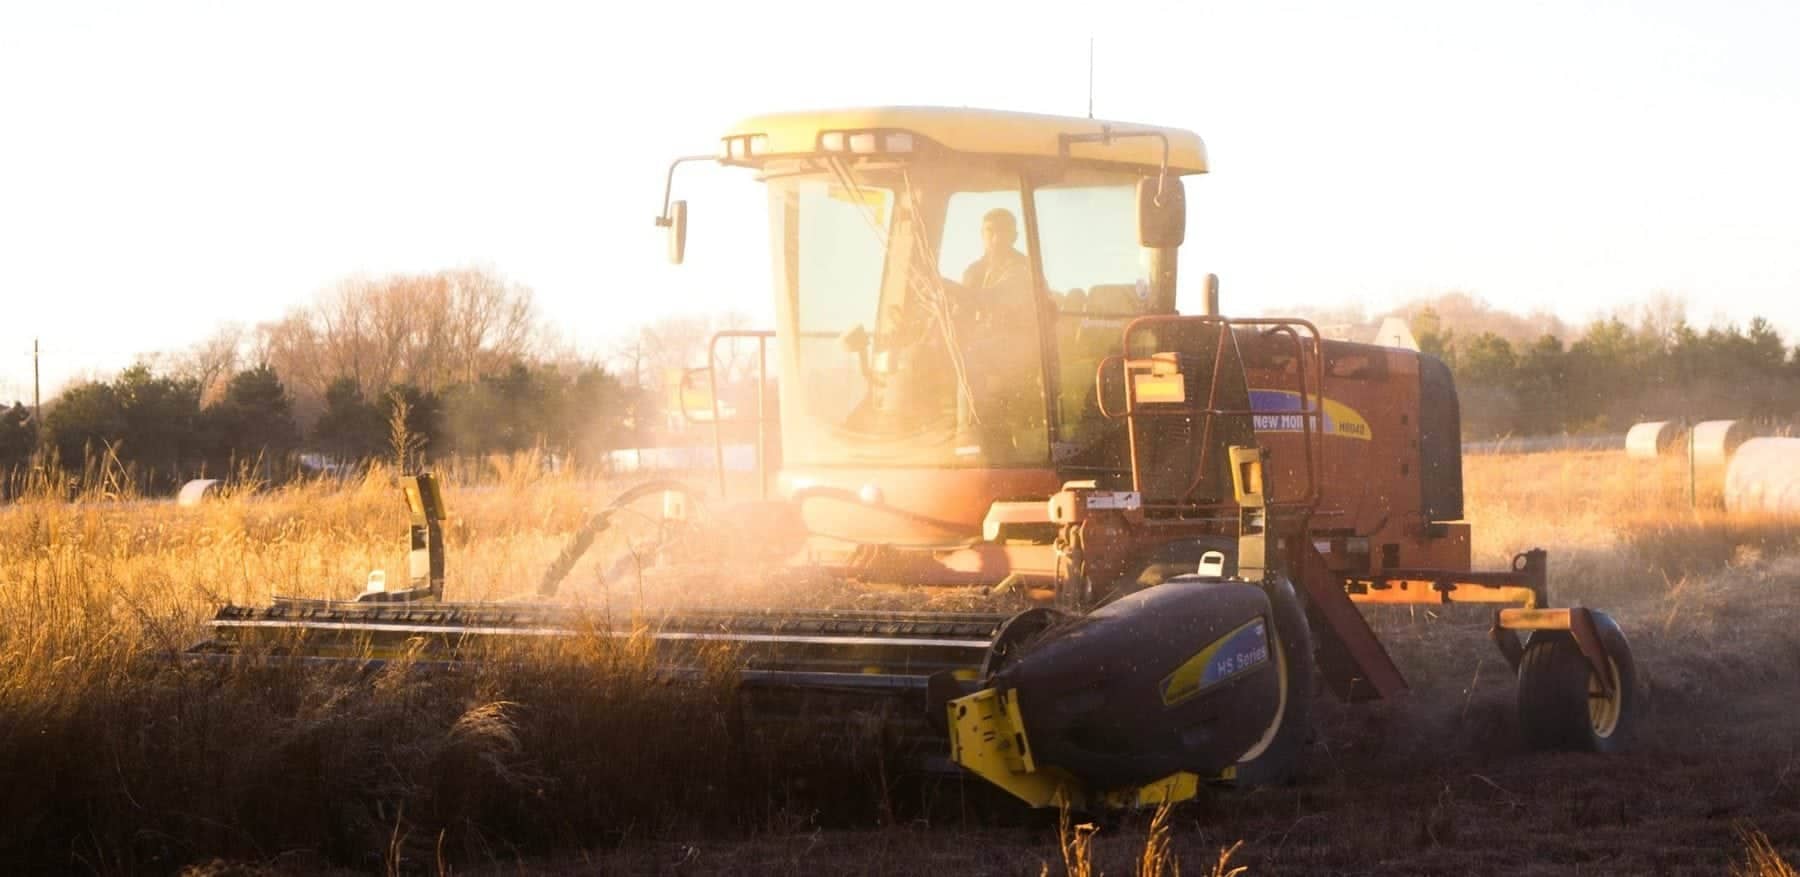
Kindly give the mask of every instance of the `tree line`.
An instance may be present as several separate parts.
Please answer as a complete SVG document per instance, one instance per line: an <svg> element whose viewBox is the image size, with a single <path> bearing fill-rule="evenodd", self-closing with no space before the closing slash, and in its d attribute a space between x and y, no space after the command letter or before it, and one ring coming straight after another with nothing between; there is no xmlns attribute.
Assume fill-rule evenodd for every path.
<svg viewBox="0 0 1800 877"><path fill-rule="evenodd" d="M407 383L391 385L376 397L366 396L353 378L343 377L328 387L322 413L305 426L294 416L291 394L273 368L263 363L230 375L216 401L203 405L200 382L193 377L154 373L144 364L130 367L113 380L88 382L69 388L45 409L41 424L35 424L23 404L0 409L0 473L52 463L77 470L94 459L113 459L141 492L167 493L191 478L254 476L267 482L384 459L413 468L431 461L538 449L577 465L603 465L607 451L634 442L633 417L640 394L600 367L516 361L499 371L432 391Z"/></svg>
<svg viewBox="0 0 1800 877"><path fill-rule="evenodd" d="M348 279L268 323L251 328L228 324L183 352L148 356L111 379L79 382L47 401L40 419L22 404L0 405L0 496L19 486L18 473L52 469L75 473L98 461L112 462L141 492L169 492L191 478L253 475L269 482L383 459L414 468L452 459L536 450L574 466L603 466L611 449L643 446L685 423L672 407L669 376L703 361L714 329L743 327L743 315L665 317L640 327L605 358L582 357L561 341L537 312L530 290L484 268ZM735 383L749 369L742 344L720 349L721 366ZM754 398L753 385L732 392ZM709 430L683 440L711 440Z"/></svg>
<svg viewBox="0 0 1800 877"><path fill-rule="evenodd" d="M639 442L643 428L656 420L654 385L624 380L599 362L582 359L559 347L535 311L529 290L479 268L347 281L254 331L231 325L179 355L147 358L109 380L88 380L66 388L45 406L40 422L22 405L0 406L0 475L53 465L76 472L96 459L115 461L142 492L168 492L191 478L244 475L274 480L386 458L404 464L537 449L577 465L599 465L609 450Z"/></svg>
<svg viewBox="0 0 1800 877"><path fill-rule="evenodd" d="M1481 438L1505 435L1622 432L1638 421L1662 420L1746 419L1787 423L1800 416L1800 348L1791 348L1767 320L1757 316L1744 326L1734 324L1698 329L1665 307L1646 307L1634 320L1620 314L1595 320L1570 338L1553 331L1523 338L1509 337L1491 328L1454 327L1428 302L1412 309L1410 325L1421 351L1443 358L1457 377L1465 436Z"/></svg>
<svg viewBox="0 0 1800 877"><path fill-rule="evenodd" d="M0 406L0 476L51 460L77 470L96 457L116 460L145 492L167 491L192 478L253 473L274 481L311 470L386 458L407 466L436 460L538 449L579 465L600 465L614 448L640 446L684 424L671 408L668 375L701 362L713 330L742 326L743 316L670 317L642 327L614 353L614 369L558 346L532 306L530 291L479 268L350 281L252 331L230 326L179 355L139 363L110 380L87 381L64 389L37 421L23 405ZM1740 418L1788 421L1800 413L1800 348L1791 349L1766 319L1697 330L1669 300L1655 300L1635 315L1600 318L1576 333L1549 315L1512 315L1458 293L1402 307L1421 350L1444 359L1458 379L1465 437L1622 431L1638 420ZM753 364L742 345L720 351L742 407L754 400ZM1313 315L1322 326L1343 315ZM688 442L711 439L704 427Z"/></svg>

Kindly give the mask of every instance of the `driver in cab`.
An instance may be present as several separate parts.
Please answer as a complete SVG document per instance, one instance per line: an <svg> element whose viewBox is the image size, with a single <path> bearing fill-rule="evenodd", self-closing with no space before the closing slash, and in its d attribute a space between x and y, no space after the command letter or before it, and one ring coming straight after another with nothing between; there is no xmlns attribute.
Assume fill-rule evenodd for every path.
<svg viewBox="0 0 1800 877"><path fill-rule="evenodd" d="M1033 286L1030 259L1015 247L1018 237L1017 220L1012 212L1004 208L995 208L985 213L981 226L983 255L967 266L963 273L961 287L955 296L954 310L966 323L979 327L982 342L1004 344L1008 333L1033 333L1035 329L1032 312Z"/></svg>
<svg viewBox="0 0 1800 877"><path fill-rule="evenodd" d="M963 275L963 285L973 290L987 290L1009 287L1028 287L1031 274L1029 260L1015 246L1018 234L1016 217L1006 208L995 208L984 215L981 228L983 255L968 266Z"/></svg>
<svg viewBox="0 0 1800 877"><path fill-rule="evenodd" d="M1028 425L1036 408L1041 367L1037 354L1032 272L1029 258L1016 248L1018 229L1016 215L1003 207L984 213L981 229L983 254L963 271L961 297L958 308L974 327L973 337L962 338L976 396L984 401L976 415L982 426L985 446L1014 445L1013 428Z"/></svg>

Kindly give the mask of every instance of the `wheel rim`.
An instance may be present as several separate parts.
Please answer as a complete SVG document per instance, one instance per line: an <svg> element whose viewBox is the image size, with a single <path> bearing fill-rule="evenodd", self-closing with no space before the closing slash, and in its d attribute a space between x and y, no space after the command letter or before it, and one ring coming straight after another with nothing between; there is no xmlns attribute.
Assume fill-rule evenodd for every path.
<svg viewBox="0 0 1800 877"><path fill-rule="evenodd" d="M1611 685L1611 694L1607 693L1598 674L1590 672L1588 679L1588 709L1591 729L1599 738L1610 738L1617 730L1622 713L1625 694L1616 662L1609 658L1607 662Z"/></svg>

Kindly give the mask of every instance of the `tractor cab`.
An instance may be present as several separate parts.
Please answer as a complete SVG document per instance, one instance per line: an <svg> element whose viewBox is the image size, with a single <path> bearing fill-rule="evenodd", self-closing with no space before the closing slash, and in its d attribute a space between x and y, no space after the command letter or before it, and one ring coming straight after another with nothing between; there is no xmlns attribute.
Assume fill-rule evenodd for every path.
<svg viewBox="0 0 1800 877"><path fill-rule="evenodd" d="M753 170L769 192L779 400L780 471L772 479L780 499L802 499L809 529L836 533L851 542L953 544L976 536L995 501L1045 501L1071 479L1129 489L1132 439L1123 418L1129 362L1167 361L1133 381L1181 401L1213 401L1212 408L1248 409L1235 343L1225 332L1200 333L1178 358L1165 337L1173 326L1126 333L1133 320L1175 314L1176 255L1186 221L1182 176L1206 172L1205 146L1191 131L965 108L889 108L767 115L744 120L725 134L717 161ZM1208 444L1251 443L1248 416L1218 419ZM658 221L669 228L678 260L687 206L675 201ZM1206 494L1230 496L1222 453L1217 455ZM1189 487L1193 460L1163 461L1182 470L1181 488ZM1158 442L1165 456L1201 439Z"/></svg>

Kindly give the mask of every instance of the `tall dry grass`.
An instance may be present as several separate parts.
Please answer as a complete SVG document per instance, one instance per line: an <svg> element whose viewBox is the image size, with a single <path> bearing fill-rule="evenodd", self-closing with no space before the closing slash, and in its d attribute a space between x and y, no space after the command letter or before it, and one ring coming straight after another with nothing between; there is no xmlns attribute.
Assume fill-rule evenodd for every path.
<svg viewBox="0 0 1800 877"><path fill-rule="evenodd" d="M0 864L12 870L153 873L208 859L335 864L364 870L429 869L443 862L504 862L545 853L714 833L765 834L931 818L945 793L964 823L986 811L954 793L897 782L896 751L877 718L846 711L830 746L799 725L747 731L743 695L722 682L676 688L654 682L645 652L595 638L512 654L510 662L443 674L400 662L378 672L242 661L215 666L169 660L204 635L204 622L220 601L263 603L273 594L346 598L359 591L370 569L404 579L404 513L391 469L377 468L351 481L229 487L217 500L190 509L132 494L125 480L102 459L83 470L15 484L21 499L0 509L0 778ZM1675 462L1638 464L1613 454L1565 453L1466 460L1468 503L1481 565L1503 565L1513 552L1536 546L1552 549L1553 594L1593 605L1637 604L1640 615L1662 623L1661 608L1713 571L1791 552L1800 544L1800 527L1791 521L1727 517L1703 491L1697 509L1687 504L1685 474ZM573 473L545 476L540 461L528 457L473 464L452 473L448 489L451 598L497 599L528 590L567 536L613 494L613 486ZM1152 825L1139 867L1155 874L1171 862Z"/></svg>
<svg viewBox="0 0 1800 877"><path fill-rule="evenodd" d="M1475 564L1502 569L1514 553L1538 546L1551 550L1552 595L1574 596L1594 605L1673 591L1685 580L1800 549L1800 518L1726 513L1722 499L1722 469L1701 467L1691 475L1685 459L1672 456L1650 461L1629 460L1620 452L1564 452L1522 455L1471 455L1464 460L1467 515L1473 523Z"/></svg>
<svg viewBox="0 0 1800 877"><path fill-rule="evenodd" d="M505 662L442 673L400 661L377 672L242 660L206 665L173 658L205 635L204 622L220 602L265 603L274 594L343 598L357 594L371 568L403 581L405 517L392 472L379 468L346 485L321 481L259 491L232 489L193 509L130 494L101 467L75 477L77 502L65 502L59 489L31 491L0 511L0 778L0 867L13 871L73 870L148 874L214 855L259 862L300 855L363 869L435 861L491 861L690 832L788 830L807 823L877 818L881 805L868 794L889 755L880 746L826 750L797 730L758 730L754 746L737 718L745 706L728 684L669 686L657 681L642 645L595 636L507 654ZM450 598L496 599L530 589L537 570L611 493L607 485L575 476L543 478L532 460L507 460L449 485ZM833 775L867 783L847 795L818 780ZM854 738L862 726L847 720L841 734Z"/></svg>

